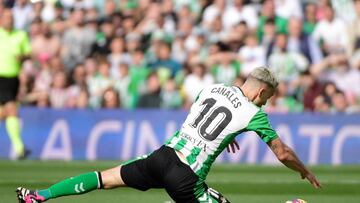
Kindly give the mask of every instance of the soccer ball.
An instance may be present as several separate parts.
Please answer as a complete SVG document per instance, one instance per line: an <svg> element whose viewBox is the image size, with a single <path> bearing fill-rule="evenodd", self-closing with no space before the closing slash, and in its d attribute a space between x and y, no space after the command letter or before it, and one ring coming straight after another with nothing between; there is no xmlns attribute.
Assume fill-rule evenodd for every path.
<svg viewBox="0 0 360 203"><path fill-rule="evenodd" d="M284 203L308 203L304 200L300 199L292 199L294 200L289 200Z"/></svg>

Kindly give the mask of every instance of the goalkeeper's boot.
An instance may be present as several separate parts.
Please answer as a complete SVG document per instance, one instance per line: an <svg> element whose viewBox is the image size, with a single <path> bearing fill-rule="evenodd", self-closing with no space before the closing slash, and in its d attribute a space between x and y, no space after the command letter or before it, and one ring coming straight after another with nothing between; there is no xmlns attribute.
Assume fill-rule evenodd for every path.
<svg viewBox="0 0 360 203"><path fill-rule="evenodd" d="M44 197L38 195L36 191L33 191L22 187L18 187L16 190L17 195L19 202L20 203L40 203L45 201Z"/></svg>

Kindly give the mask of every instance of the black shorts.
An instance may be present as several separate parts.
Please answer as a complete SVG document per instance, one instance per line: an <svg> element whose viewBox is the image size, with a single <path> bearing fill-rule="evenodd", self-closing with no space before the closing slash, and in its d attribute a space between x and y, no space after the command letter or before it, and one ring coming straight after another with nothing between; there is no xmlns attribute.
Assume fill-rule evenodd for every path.
<svg viewBox="0 0 360 203"><path fill-rule="evenodd" d="M128 186L143 191L145 191L151 188L164 188L172 199L177 202L186 203L199 202L203 199L210 199L214 203L223 201L218 200L224 197L220 193L210 188L202 181L199 178L192 170L189 166L182 162L175 153L174 149L166 146L163 146L151 154L135 160L136 161L131 161L122 165L120 173L123 181Z"/></svg>
<svg viewBox="0 0 360 203"><path fill-rule="evenodd" d="M19 81L18 77L8 78L4 77L0 77L0 105L3 105L11 101L15 101L17 96L19 85Z"/></svg>

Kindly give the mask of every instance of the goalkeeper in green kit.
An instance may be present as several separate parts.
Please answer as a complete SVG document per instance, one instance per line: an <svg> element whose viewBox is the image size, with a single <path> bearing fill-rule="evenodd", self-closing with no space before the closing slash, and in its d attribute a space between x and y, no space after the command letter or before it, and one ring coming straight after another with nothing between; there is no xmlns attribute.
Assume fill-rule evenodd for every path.
<svg viewBox="0 0 360 203"><path fill-rule="evenodd" d="M207 186L205 180L213 162L222 151L229 146L234 150L238 145L233 141L236 136L247 131L255 131L264 142L268 145L279 160L286 166L300 173L301 177L306 179L316 188L321 187L320 183L298 158L292 149L283 143L269 123L267 116L261 108L274 93L278 84L273 74L266 68L256 68L241 87L233 86L226 86L222 84L215 84L203 89L192 106L188 115L181 128L162 146L150 154L127 162L108 170L100 172L95 171L66 179L45 189L37 190L31 190L21 187L17 188L17 195L20 202L31 203L42 202L63 196L83 194L98 189L110 189L120 187L129 187L144 191L153 188L164 188L171 198L176 202L230 202L222 194Z"/></svg>

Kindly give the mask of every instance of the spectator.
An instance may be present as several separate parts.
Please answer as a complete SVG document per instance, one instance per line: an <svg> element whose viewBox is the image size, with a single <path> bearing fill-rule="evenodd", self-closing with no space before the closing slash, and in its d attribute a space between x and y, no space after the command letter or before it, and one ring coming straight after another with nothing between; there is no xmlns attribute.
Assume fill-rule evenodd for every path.
<svg viewBox="0 0 360 203"><path fill-rule="evenodd" d="M287 50L290 52L296 52L301 54L306 57L309 62L314 64L319 63L322 59L322 54L318 44L313 40L313 38L302 31L302 23L301 19L297 18L291 18L289 21L288 28L289 34L287 46Z"/></svg>
<svg viewBox="0 0 360 203"><path fill-rule="evenodd" d="M242 21L246 22L246 23L249 27L251 30L255 30L257 26L257 19L258 21L257 15L255 10L252 6L246 5L244 0L234 0L231 5L226 8L223 15L222 19L225 30L229 29Z"/></svg>
<svg viewBox="0 0 360 203"><path fill-rule="evenodd" d="M51 59L52 57L57 56L60 52L61 46L61 42L58 36L52 34L49 25L45 23L43 23L41 27L41 31L38 35L34 36L31 43L32 47L32 53L34 58L41 62L44 62Z"/></svg>
<svg viewBox="0 0 360 203"><path fill-rule="evenodd" d="M52 84L52 86L49 92L49 97L51 106L55 108L62 108L66 107L66 103L68 102L67 81L67 78L65 72L61 71L54 73L54 78Z"/></svg>
<svg viewBox="0 0 360 203"><path fill-rule="evenodd" d="M79 109L85 109L89 107L89 94L87 90L85 89L81 89L79 93L76 101L76 105L75 107Z"/></svg>
<svg viewBox="0 0 360 203"><path fill-rule="evenodd" d="M101 98L104 92L107 88L111 87L113 83L113 79L110 76L110 64L106 61L102 60L99 64L99 68L98 72L91 76L88 81L88 88L90 96L90 100L89 102L90 106L94 108L98 108L101 107Z"/></svg>
<svg viewBox="0 0 360 203"><path fill-rule="evenodd" d="M97 60L94 59L96 58L90 57L89 57L85 59L84 64L85 69L86 73L86 84L88 85L91 79L97 74L98 66Z"/></svg>
<svg viewBox="0 0 360 203"><path fill-rule="evenodd" d="M354 0L355 13L356 11L356 17L354 21L348 25L349 32L350 36L349 41L351 42L348 44L352 45L350 47L350 53L358 52L354 54L357 55L358 55L360 48L360 8L360 0L356 0L355 2Z"/></svg>
<svg viewBox="0 0 360 203"><path fill-rule="evenodd" d="M122 21L121 27L122 27L121 31L119 31L119 33L116 33L120 35L124 35L126 36L127 34L135 32L136 20L135 22L134 16L130 15L125 15L127 16L123 16Z"/></svg>
<svg viewBox="0 0 360 203"><path fill-rule="evenodd" d="M80 63L90 54L91 48L95 40L96 35L95 30L89 27L84 24L84 10L74 10L71 14L71 23L70 28L65 31L63 38L63 46L61 52L65 67L69 70L73 69L76 64Z"/></svg>
<svg viewBox="0 0 360 203"><path fill-rule="evenodd" d="M192 13L191 9L191 5L187 4L183 4L182 6L177 9L177 13L176 14L178 21L181 21L183 19L187 19L193 21L195 21L195 18L197 14ZM184 0L186 1L190 1L194 2L195 1L189 0ZM200 18L199 21L201 20ZM179 22L178 23L179 25Z"/></svg>
<svg viewBox="0 0 360 203"><path fill-rule="evenodd" d="M228 31L226 36L224 37L224 41L226 40L227 43L229 47L230 51L234 52L238 52L238 51L245 43L245 39L248 33L248 28L246 22L242 21L240 22L234 26Z"/></svg>
<svg viewBox="0 0 360 203"><path fill-rule="evenodd" d="M213 4L209 5L204 11L203 18L203 23L205 27L210 27L211 22L213 22L217 16L222 16L226 6L226 1L224 0L214 0Z"/></svg>
<svg viewBox="0 0 360 203"><path fill-rule="evenodd" d="M144 93L146 85L146 81L150 72L150 70L147 66L146 62L144 58L144 54L142 50L138 49L132 55L132 59L133 63L130 65L129 70L130 77L129 92L131 95L131 101L127 101L131 103L130 107L135 107L138 102L139 97L139 93L140 94Z"/></svg>
<svg viewBox="0 0 360 203"><path fill-rule="evenodd" d="M46 92L39 92L36 99L36 106L40 108L47 108L51 107L51 106L48 93Z"/></svg>
<svg viewBox="0 0 360 203"><path fill-rule="evenodd" d="M323 95L319 95L319 96L315 98L314 103L314 109L316 112L320 112L325 113L330 111L330 107L331 103L329 101L325 100L324 96Z"/></svg>
<svg viewBox="0 0 360 203"><path fill-rule="evenodd" d="M137 25L136 29L144 35L151 35L154 33L158 33L158 32L162 33L166 33L168 31L164 30L164 19L162 15L161 17L161 8L159 4L155 3L151 3L148 8L142 21Z"/></svg>
<svg viewBox="0 0 360 203"><path fill-rule="evenodd" d="M223 40L226 35L226 31L224 30L223 29L223 23L220 15L216 17L215 18L209 25L208 32L207 34L205 31L198 29L199 30L194 30L199 32L201 33L196 33L197 37L202 37L204 38L206 34L209 39L209 41L214 42L218 42L222 40ZM204 44L205 40L201 40L203 41L202 45L201 43L197 43L200 45L196 48L199 49Z"/></svg>
<svg viewBox="0 0 360 203"><path fill-rule="evenodd" d="M174 109L178 108L182 106L182 98L178 89L176 82L173 78L170 78L164 85L164 87L161 92L161 107L164 108L170 109Z"/></svg>
<svg viewBox="0 0 360 203"><path fill-rule="evenodd" d="M276 10L275 8L276 14L276 15L286 19L288 19L291 17L302 18L302 15L301 4L300 0L275 0L275 4Z"/></svg>
<svg viewBox="0 0 360 203"><path fill-rule="evenodd" d="M175 10L180 10L184 8L186 8L188 11L190 15L194 15L195 16L199 14L202 6L202 8L207 7L207 6L203 5L210 1L202 1L184 0L175 0L174 2L175 6Z"/></svg>
<svg viewBox="0 0 360 203"><path fill-rule="evenodd" d="M99 9L103 11L103 16L108 17L108 16L112 16L116 11L117 6L115 2L116 1L110 0L105 0L104 6L103 9ZM102 3L103 5L103 2Z"/></svg>
<svg viewBox="0 0 360 203"><path fill-rule="evenodd" d="M27 0L16 0L16 2L12 10L13 11L14 19L14 27L17 29L22 30L26 29L29 24L31 19L28 18L32 12L32 8L30 4Z"/></svg>
<svg viewBox="0 0 360 203"><path fill-rule="evenodd" d="M331 2L329 1L331 0L320 0L317 2L316 17L317 21L323 20L325 18L325 14L327 7L329 7Z"/></svg>
<svg viewBox="0 0 360 203"><path fill-rule="evenodd" d="M343 92L339 91L337 91L331 98L331 104L332 102L331 111L334 112L339 113L337 112L343 113L347 112L349 108L348 107L348 103Z"/></svg>
<svg viewBox="0 0 360 203"><path fill-rule="evenodd" d="M19 102L22 104L28 105L30 102L28 96L31 92L33 88L33 82L34 84L33 77L31 77L29 73L27 73L23 70L22 70L19 75L19 88L17 97Z"/></svg>
<svg viewBox="0 0 360 203"><path fill-rule="evenodd" d="M216 31L212 32L215 30L206 31L201 28L197 28L199 29L194 29L192 35L187 38L185 46L188 52L189 52L188 56L192 55L197 57L199 59L197 60L205 61L208 54L208 45L206 44L207 40L212 42L216 42L220 40L220 39L224 33L220 33ZM217 19L217 22L220 23L220 19ZM189 58L189 62L190 61L192 60Z"/></svg>
<svg viewBox="0 0 360 203"><path fill-rule="evenodd" d="M29 29L28 31L30 39L33 39L39 35L41 35L43 31L43 20L42 22L41 18L34 18L36 19L32 20L31 24L29 25Z"/></svg>
<svg viewBox="0 0 360 203"><path fill-rule="evenodd" d="M109 109L119 108L120 107L120 103L119 96L116 90L112 88L107 88L103 93L102 100L101 104L102 108Z"/></svg>
<svg viewBox="0 0 360 203"><path fill-rule="evenodd" d="M67 94L68 98L67 105L69 107L76 107L77 105L77 101L79 98L81 91L87 88L86 83L86 72L85 68L83 64L78 64L75 68L72 75L72 85L68 87L68 91L67 89L68 95Z"/></svg>
<svg viewBox="0 0 360 203"><path fill-rule="evenodd" d="M323 86L320 82L316 80L316 78L307 71L300 75L299 79L294 81L291 85L294 90L297 97L300 101L302 101L304 108L305 111L314 111L314 100L321 94L324 87ZM293 83L297 83L296 85Z"/></svg>
<svg viewBox="0 0 360 203"><path fill-rule="evenodd" d="M182 64L186 62L188 53L185 46L185 39L186 39L185 35L181 33L177 33L173 43L171 57L175 60Z"/></svg>
<svg viewBox="0 0 360 203"><path fill-rule="evenodd" d="M305 6L304 21L303 26L303 30L305 33L311 35L314 30L317 24L316 14L316 10L317 8L315 3L307 3Z"/></svg>
<svg viewBox="0 0 360 203"><path fill-rule="evenodd" d="M174 8L174 4L173 0L164 0L161 7L161 13L163 17L163 30L167 33L169 33L174 34L175 32L177 17Z"/></svg>
<svg viewBox="0 0 360 203"><path fill-rule="evenodd" d="M125 38L125 44L127 52L130 54L134 52L138 49L142 48L141 45L142 36L140 34L136 33L128 33Z"/></svg>
<svg viewBox="0 0 360 203"><path fill-rule="evenodd" d="M226 53L221 53L215 54L209 57L207 61L209 67L210 65L211 72L214 77L215 81L218 83L223 83L229 85L231 85L235 79L240 73L240 63L239 63L237 54L228 53L224 52Z"/></svg>
<svg viewBox="0 0 360 203"><path fill-rule="evenodd" d="M108 56L108 61L110 62L111 66L111 74L116 76L117 78L117 70L120 64L125 63L129 64L131 59L129 55L125 52L125 48L124 39L119 37L115 37L111 42L111 52Z"/></svg>
<svg viewBox="0 0 360 203"><path fill-rule="evenodd" d="M258 67L262 66L266 64L265 60L265 51L263 47L258 44L258 41L255 35L248 35L246 38L245 42L245 46L241 47L239 51L239 56L241 59L241 74L245 76L246 76L253 70L257 67Z"/></svg>
<svg viewBox="0 0 360 203"><path fill-rule="evenodd" d="M332 103L331 98L337 93L335 92L339 92L334 83L329 82L325 84L324 87L322 94L321 94L315 98L314 103L314 107L315 111L320 112L330 112Z"/></svg>
<svg viewBox="0 0 360 203"><path fill-rule="evenodd" d="M67 28L67 22L62 19L56 19L52 22L51 26L51 30L53 34L57 36L62 38L63 34Z"/></svg>
<svg viewBox="0 0 360 203"><path fill-rule="evenodd" d="M127 64L123 63L121 64L120 64L118 68L118 72L117 77L114 78L114 82L113 86L114 88L120 95L119 100L120 98L121 107L126 108L131 108L132 106L132 100L131 96L132 96L130 93L129 88L131 80L131 76L129 74L129 68Z"/></svg>
<svg viewBox="0 0 360 203"><path fill-rule="evenodd" d="M45 91L45 92L49 91L51 86L52 80L52 72L49 65L47 61L44 61L44 62L40 64L40 71L36 74L35 79L34 90L35 92L40 91Z"/></svg>
<svg viewBox="0 0 360 203"><path fill-rule="evenodd" d="M276 32L276 28L274 19L270 18L271 19L267 19L264 26L264 33L261 41L261 45L265 50L269 50L269 46L275 41Z"/></svg>
<svg viewBox="0 0 360 203"><path fill-rule="evenodd" d="M186 38L185 42L185 46L188 52L199 47L194 46L193 43L196 43L193 35L192 36L194 29L193 31L194 25L193 26L194 20L193 22L192 18L186 18L184 19L179 19L178 25L177 27L178 33L182 35Z"/></svg>
<svg viewBox="0 0 360 203"><path fill-rule="evenodd" d="M147 91L140 97L138 105L139 108L159 108L161 104L161 98L160 94L161 90L160 81L157 74L154 72L150 74L147 81Z"/></svg>
<svg viewBox="0 0 360 203"><path fill-rule="evenodd" d="M64 7L62 3L60 2L62 1L56 1L54 5L53 4L54 10L54 14L53 19L48 19L48 22L53 22L55 20L63 20L65 16L64 13ZM45 17L44 17L45 19L47 18Z"/></svg>
<svg viewBox="0 0 360 203"><path fill-rule="evenodd" d="M43 22L42 13L44 9L44 2L42 1L38 1L36 2L32 2L31 7L32 7L31 12L27 17L27 18L31 21L35 19L41 19Z"/></svg>
<svg viewBox="0 0 360 203"><path fill-rule="evenodd" d="M93 54L102 55L106 55L110 53L110 45L112 40L114 36L115 30L114 26L110 20L111 19L104 19L102 23L101 21L100 28L96 35L96 41L93 46L92 51Z"/></svg>
<svg viewBox="0 0 360 203"><path fill-rule="evenodd" d="M171 47L168 43L164 42L161 42L156 51L156 60L150 64L151 68L156 71L159 74L161 83L165 82L165 79L166 81L168 77L174 77L176 74L181 68L181 64L178 63L178 62L171 58Z"/></svg>
<svg viewBox="0 0 360 203"><path fill-rule="evenodd" d="M206 72L206 68L204 64L194 64L192 65L191 66L191 74L187 75L184 82L184 90L186 97L185 105L188 107L188 105L194 102L197 96L202 89L207 86L214 83L214 79L213 79L212 75Z"/></svg>
<svg viewBox="0 0 360 203"><path fill-rule="evenodd" d="M351 68L346 55L334 55L329 57L321 63L313 66L312 69L313 74L319 78L319 80L330 81L334 83L337 88L345 93L346 95L358 97L360 96L360 88L357 84L360 79L360 73L359 69Z"/></svg>
<svg viewBox="0 0 360 203"><path fill-rule="evenodd" d="M346 27L344 23L341 19L335 17L333 8L330 6L326 6L324 9L324 19L320 20L315 29L312 35L316 41L320 44L323 51L324 55L339 53L345 53L348 45L349 40L346 31Z"/></svg>
<svg viewBox="0 0 360 203"><path fill-rule="evenodd" d="M49 60L49 65L52 71L56 72L57 71L64 71L65 69L65 68L60 57L57 55L53 57Z"/></svg>
<svg viewBox="0 0 360 203"><path fill-rule="evenodd" d="M284 18L277 15L276 16L275 9L275 5L274 0L265 0L262 6L261 16L259 17L259 21L257 29L257 35L259 40L261 41L263 36L264 30L264 26L268 18L269 19L274 19L276 30L278 33L282 33L286 34L287 32L287 23L288 23L287 19Z"/></svg>
<svg viewBox="0 0 360 203"><path fill-rule="evenodd" d="M283 34L278 34L274 45L272 48L272 53L269 57L268 63L270 68L277 76L280 82L281 81L289 82L299 77L300 73L306 71L308 66L308 62L306 58L301 54L294 52L287 52L287 36Z"/></svg>

